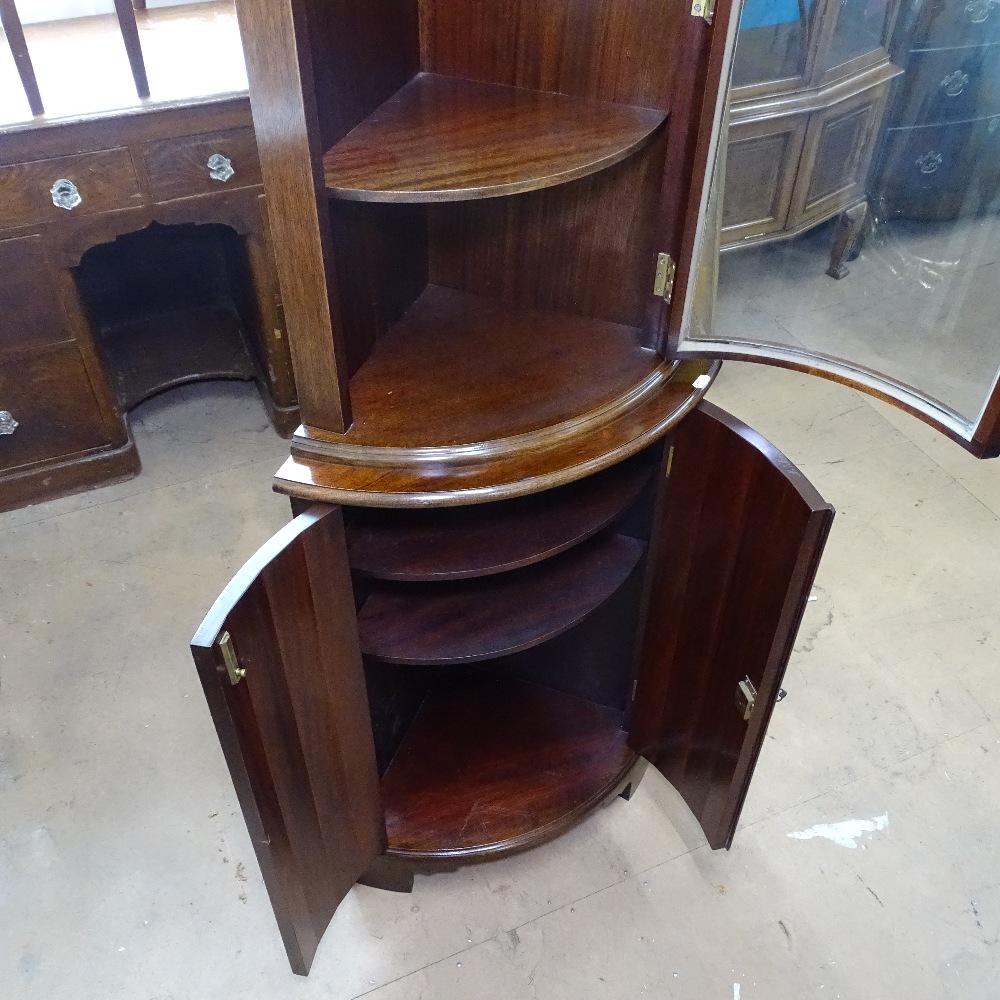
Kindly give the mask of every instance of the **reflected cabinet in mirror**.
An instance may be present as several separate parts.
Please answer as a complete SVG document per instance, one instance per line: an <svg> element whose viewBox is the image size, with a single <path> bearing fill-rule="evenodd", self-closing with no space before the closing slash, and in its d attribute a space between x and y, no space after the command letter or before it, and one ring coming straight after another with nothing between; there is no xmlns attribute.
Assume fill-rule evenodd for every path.
<svg viewBox="0 0 1000 1000"><path fill-rule="evenodd" d="M680 354L758 360L825 375L900 405L937 427L982 458L1000 452L1000 284L995 279L1000 244L1000 7L950 0L800 5L747 0L740 24L729 96L727 139L705 153L714 176L700 219L701 270L685 316L672 318L674 344ZM715 247L722 249L717 275L705 265Z"/></svg>

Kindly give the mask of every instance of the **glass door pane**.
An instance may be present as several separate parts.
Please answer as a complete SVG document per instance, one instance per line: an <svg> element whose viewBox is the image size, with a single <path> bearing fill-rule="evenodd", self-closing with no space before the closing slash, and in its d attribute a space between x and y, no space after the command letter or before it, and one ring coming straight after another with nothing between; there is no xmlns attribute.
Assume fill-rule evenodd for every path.
<svg viewBox="0 0 1000 1000"><path fill-rule="evenodd" d="M736 88L751 87L801 77L804 71L809 29L809 15L813 0L747 0L741 15L737 48L733 67L732 86Z"/></svg>
<svg viewBox="0 0 1000 1000"><path fill-rule="evenodd" d="M805 205L798 228L766 235L751 246L734 245L723 252L716 271L710 260L719 243L721 204L726 173L724 145L715 154L712 186L704 202L703 227L696 242L701 254L691 295L675 342L678 355L755 360L823 375L891 400L930 422L980 455L995 454L1000 446L1000 110L991 117L903 128L890 114L879 118L876 97L814 112L796 184ZM863 141L875 150L843 199L829 179L839 164L854 164ZM813 189L823 196L809 202Z"/></svg>

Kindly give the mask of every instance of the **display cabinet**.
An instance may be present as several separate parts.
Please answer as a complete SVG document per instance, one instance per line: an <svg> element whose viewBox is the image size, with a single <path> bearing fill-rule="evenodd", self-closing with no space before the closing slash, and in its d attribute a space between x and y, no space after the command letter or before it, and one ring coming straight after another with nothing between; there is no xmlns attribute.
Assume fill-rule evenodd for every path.
<svg viewBox="0 0 1000 1000"><path fill-rule="evenodd" d="M730 845L834 511L792 465L750 429L702 399L719 365L697 349L711 327L719 240L719 138L737 22L726 2L709 22L684 2L387 0L240 0L253 107L303 421L274 487L291 497L295 519L262 547L219 597L192 642L193 653L292 966L307 973L325 926L355 881L404 891L415 874L487 860L550 840L616 794L629 795L647 761L676 785L715 848Z"/></svg>
<svg viewBox="0 0 1000 1000"><path fill-rule="evenodd" d="M829 273L840 278L846 274L844 259L865 221L869 175L892 79L901 72L889 59L888 46L896 15L898 1L824 0L748 0L743 10L732 75L728 162L723 223L723 250L790 238L843 213L844 232L835 239Z"/></svg>

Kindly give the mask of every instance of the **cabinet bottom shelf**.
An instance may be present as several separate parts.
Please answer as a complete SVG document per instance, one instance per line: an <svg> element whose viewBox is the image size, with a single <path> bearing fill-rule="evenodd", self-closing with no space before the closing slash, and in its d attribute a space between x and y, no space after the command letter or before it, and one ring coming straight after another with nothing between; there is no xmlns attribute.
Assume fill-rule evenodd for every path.
<svg viewBox="0 0 1000 1000"><path fill-rule="evenodd" d="M525 849L546 842L570 828L623 785L638 756L628 747L623 712L531 683L476 672L456 683L438 684L427 696L382 780L382 792L390 854L412 861L473 861Z"/></svg>

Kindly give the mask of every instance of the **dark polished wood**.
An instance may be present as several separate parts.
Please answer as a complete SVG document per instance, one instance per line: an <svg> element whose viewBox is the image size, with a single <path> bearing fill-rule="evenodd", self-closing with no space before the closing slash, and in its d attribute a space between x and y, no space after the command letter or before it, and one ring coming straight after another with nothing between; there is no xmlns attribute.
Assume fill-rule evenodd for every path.
<svg viewBox="0 0 1000 1000"><path fill-rule="evenodd" d="M32 114L38 116L45 112L31 58L14 0L0 0L0 25L13 57L22 86Z"/></svg>
<svg viewBox="0 0 1000 1000"><path fill-rule="evenodd" d="M430 207L429 281L497 299L512 305L574 314L642 328L645 320L643 305L652 288L653 271L650 265L659 246L654 223L664 168L666 137L661 131L648 146L620 163L576 182L514 197ZM643 346L653 344L648 330L643 330Z"/></svg>
<svg viewBox="0 0 1000 1000"><path fill-rule="evenodd" d="M585 0L568 4L561 0L512 0L503 4L470 4L463 0L425 0L421 5L421 68L428 72L539 91L549 91L597 101L605 101L665 111L673 107L675 83L674 70L681 53L681 29L691 10L683 4L665 4L656 0Z"/></svg>
<svg viewBox="0 0 1000 1000"><path fill-rule="evenodd" d="M361 647L365 654L387 662L420 665L467 663L509 655L539 644L568 630L610 597L628 577L644 553L644 545L633 539L615 535L603 535L539 564L508 573L459 582L417 584L378 582L357 616Z"/></svg>
<svg viewBox="0 0 1000 1000"><path fill-rule="evenodd" d="M463 680L434 688L427 698L384 777L382 787L390 856L414 860L469 861L483 859L540 844L566 830L621 786L636 760L621 729L623 713L538 686L477 671Z"/></svg>
<svg viewBox="0 0 1000 1000"><path fill-rule="evenodd" d="M630 724L630 745L654 764L679 791L698 818L712 848L729 847L805 606L834 512L787 459L752 430L705 401L678 429L659 508L649 577L646 618ZM757 689L756 705L748 724L735 706L736 686L747 677Z"/></svg>
<svg viewBox="0 0 1000 1000"><path fill-rule="evenodd" d="M693 361L682 364L635 405L587 432L558 437L546 434L518 449L496 455L457 451L458 461L446 461L448 452L438 454L435 461L393 464L371 462L364 464L335 459L320 452L308 454L296 444L290 459L278 470L273 484L276 491L307 500L379 507L452 506L511 498L570 483L618 463L648 446L681 421L699 403L719 366L706 362Z"/></svg>
<svg viewBox="0 0 1000 1000"><path fill-rule="evenodd" d="M214 605L192 641L192 650L292 966L301 975L307 974L321 936L340 901L385 847L385 833L340 511L335 508L316 508L294 520L247 563ZM217 642L228 631L245 677L232 686Z"/></svg>
<svg viewBox="0 0 1000 1000"><path fill-rule="evenodd" d="M342 433L351 423L350 401L347 392L348 369L339 318L336 323L339 297L320 160L321 147L312 62L307 39L306 0L241 0L238 11L253 99L254 123L262 173L268 194L268 207L287 328L302 333L289 338L303 422Z"/></svg>
<svg viewBox="0 0 1000 1000"><path fill-rule="evenodd" d="M971 451L981 458L1000 458L1000 377L994 385L981 417L974 432Z"/></svg>
<svg viewBox="0 0 1000 1000"><path fill-rule="evenodd" d="M663 360L642 347L639 331L624 326L570 315L506 307L491 299L431 284L398 323L375 346L370 357L350 382L355 421L342 441L345 446L413 448L470 444L513 436L548 427L614 402L657 373ZM332 434L319 438L337 444ZM594 357L601 357L600 367L593 364Z"/></svg>
<svg viewBox="0 0 1000 1000"><path fill-rule="evenodd" d="M453 580L490 575L524 567L554 556L592 537L626 511L649 480L653 471L649 456L644 454L568 487L490 505L445 510L387 511L374 508L350 508L345 511L349 559L353 571L380 579L415 582Z"/></svg>
<svg viewBox="0 0 1000 1000"><path fill-rule="evenodd" d="M418 75L323 156L326 186L336 197L364 201L434 202L486 198L525 192L571 181L611 166L649 142L656 128L666 119L662 112L613 104L577 100L558 95L423 73Z"/></svg>

